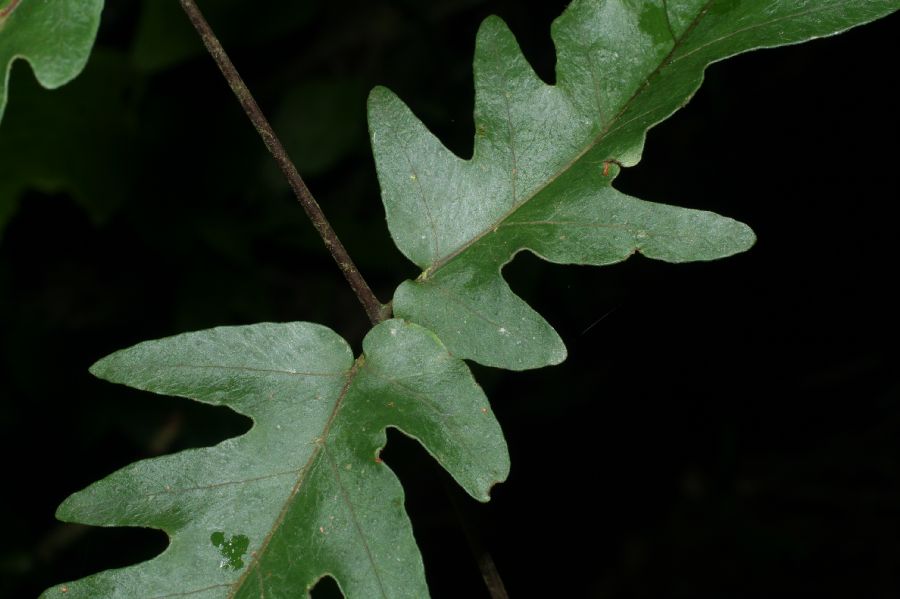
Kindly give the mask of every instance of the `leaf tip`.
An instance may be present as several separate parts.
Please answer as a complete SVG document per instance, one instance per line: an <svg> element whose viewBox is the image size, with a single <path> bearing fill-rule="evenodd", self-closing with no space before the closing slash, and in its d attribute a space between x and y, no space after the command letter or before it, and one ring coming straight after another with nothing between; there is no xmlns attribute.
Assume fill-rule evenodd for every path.
<svg viewBox="0 0 900 599"><path fill-rule="evenodd" d="M90 374L99 379L106 380L110 380L111 362L112 355L109 355L94 362L88 369Z"/></svg>
<svg viewBox="0 0 900 599"><path fill-rule="evenodd" d="M380 140L379 133L390 130L392 121L401 113L408 110L402 100L391 90L384 86L379 85L372 88L368 96L366 106L369 130L372 144L377 160L379 155Z"/></svg>
<svg viewBox="0 0 900 599"><path fill-rule="evenodd" d="M476 77L479 70L479 57L491 61L504 60L498 57L509 53L510 49L518 50L518 45L515 36L505 21L497 15L490 15L482 21L476 36L476 59L475 63Z"/></svg>
<svg viewBox="0 0 900 599"><path fill-rule="evenodd" d="M751 249L755 244L757 240L756 234L750 226L738 221L735 221L740 229L739 239L742 243L742 247L737 251L742 252Z"/></svg>
<svg viewBox="0 0 900 599"><path fill-rule="evenodd" d="M756 234L751 227L737 220L723 217L724 225L719 232L719 244L722 250L714 258L722 258L745 252L752 248L755 244L757 240Z"/></svg>
<svg viewBox="0 0 900 599"><path fill-rule="evenodd" d="M385 86L381 85L376 85L370 90L368 98L368 102L378 101L386 96L393 95L390 89Z"/></svg>
<svg viewBox="0 0 900 599"><path fill-rule="evenodd" d="M55 518L60 522L85 525L103 526L109 524L99 510L101 510L97 495L98 489L102 489L103 481L97 481L80 490L70 494L60 503L55 512Z"/></svg>
<svg viewBox="0 0 900 599"><path fill-rule="evenodd" d="M554 366L560 364L566 360L568 356L568 351L566 346L562 339L557 335L556 339L558 343L553 349L549 355L548 362L548 366Z"/></svg>
<svg viewBox="0 0 900 599"><path fill-rule="evenodd" d="M368 95L367 104L370 120L374 112L381 108L389 105L400 100L395 93L385 86L378 85L372 88Z"/></svg>
<svg viewBox="0 0 900 599"><path fill-rule="evenodd" d="M506 34L510 33L509 27L503 19L497 15L492 14L485 18L480 25L478 32L478 40L480 41L483 36L488 36L500 34Z"/></svg>
<svg viewBox="0 0 900 599"><path fill-rule="evenodd" d="M567 359L568 351L564 341L556 330L542 318L538 315L544 328L543 335L530 344L528 349L520 353L514 353L512 359L507 358L496 363L486 363L486 365L517 371L521 371L542 368L559 365Z"/></svg>
<svg viewBox="0 0 900 599"><path fill-rule="evenodd" d="M70 523L76 522L78 517L77 514L78 511L77 507L78 501L77 497L80 493L77 492L70 495L60 503L55 512L55 518L61 522Z"/></svg>

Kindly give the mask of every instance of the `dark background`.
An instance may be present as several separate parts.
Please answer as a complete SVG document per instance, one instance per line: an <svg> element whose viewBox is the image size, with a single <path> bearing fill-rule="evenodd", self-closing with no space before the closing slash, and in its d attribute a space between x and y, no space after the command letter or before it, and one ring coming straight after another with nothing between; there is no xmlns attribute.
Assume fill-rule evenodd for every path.
<svg viewBox="0 0 900 599"><path fill-rule="evenodd" d="M704 87L684 110L649 134L643 162L619 176L617 187L642 198L717 211L751 224L760 240L749 253L714 263L671 266L638 257L608 268L552 266L524 253L504 271L515 290L559 328L571 357L556 368L514 374L472 366L491 399L511 446L512 474L484 507L452 491L493 556L512 597L647 597L900 596L900 388L897 376L897 223L900 14L834 38L739 57L709 68ZM50 585L151 557L166 545L160 532L63 526L52 518L65 496L136 459L215 442L248 429L249 421L223 410L137 392L93 379L86 370L95 359L139 341L217 325L292 320L321 321L358 346L369 323L173 1L108 2L94 55L82 77L57 92L41 91L22 61L13 69L9 107L0 128L0 214L10 216L0 241L0 454L2 458L0 596L31 597ZM473 136L471 62L477 24L491 12L505 17L541 76L552 81L554 60L548 25L565 1L526 7L512 0L238 2L201 3L346 245L382 300L415 271L388 238L366 134L364 97L373 84L388 84L454 151L468 156ZM449 480L416 444L393 432L384 455L406 486L410 513L434 598L488 597L445 490ZM315 596L332 596L329 582Z"/></svg>

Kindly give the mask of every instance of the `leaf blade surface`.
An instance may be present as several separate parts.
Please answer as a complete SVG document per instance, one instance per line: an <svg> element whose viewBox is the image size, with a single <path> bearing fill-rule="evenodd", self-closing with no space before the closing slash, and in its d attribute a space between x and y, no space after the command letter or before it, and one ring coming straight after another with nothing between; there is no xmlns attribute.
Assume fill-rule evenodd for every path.
<svg viewBox="0 0 900 599"><path fill-rule="evenodd" d="M475 141L472 159L464 160L449 152L393 93L380 87L371 94L369 105L370 134L391 235L402 252L424 271L416 281L403 282L394 295L394 313L435 330L454 355L492 366L518 370L558 363L565 357L565 346L550 324L511 291L499 271L517 252L527 249L552 262L601 265L622 261L637 251L664 261L711 260L747 250L756 239L747 226L711 213L643 202L616 191L611 185L621 166L632 166L639 161L647 130L686 103L699 86L707 65L747 50L789 44L836 33L885 15L900 7L896 0L825 0L821 2L714 0L577 0L554 22L552 33L557 49L557 84L549 86L536 76L504 23L495 16L486 20L478 34L475 57Z"/></svg>
<svg viewBox="0 0 900 599"><path fill-rule="evenodd" d="M115 597L193 595L216 597L297 596L325 575L333 575L348 598L428 596L422 564L403 505L403 487L377 454L386 442L385 429L391 425L419 440L471 495L484 502L492 485L506 478L509 464L504 440L484 396L463 362L450 356L433 334L416 325L393 319L371 330L364 343L364 355L355 361L347 344L329 329L308 323L270 324L219 328L144 343L104 358L92 370L99 377L142 389L229 407L255 420L249 433L207 448L196 449L132 464L69 498L59 509L60 519L102 526L142 526L162 529L170 536L170 545L162 554L144 564L103 572L66 586L65 597ZM48 597L59 596L59 586L44 593Z"/></svg>
<svg viewBox="0 0 900 599"><path fill-rule="evenodd" d="M0 4L0 121L6 105L7 91L12 64L19 57L30 64L38 81L46 88L53 89L65 84L80 73L86 63L98 29L103 0L80 0L76 2L59 1L9 0Z"/></svg>

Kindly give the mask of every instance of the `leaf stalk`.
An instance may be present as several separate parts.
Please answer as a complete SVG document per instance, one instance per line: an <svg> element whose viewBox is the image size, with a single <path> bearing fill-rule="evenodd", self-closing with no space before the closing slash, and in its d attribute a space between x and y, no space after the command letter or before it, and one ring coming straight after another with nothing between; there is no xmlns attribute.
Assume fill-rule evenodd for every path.
<svg viewBox="0 0 900 599"><path fill-rule="evenodd" d="M194 0L179 0L182 7L246 113L282 172L301 205L366 312L373 325L390 318L391 308L379 301L351 258L291 160L281 142Z"/></svg>

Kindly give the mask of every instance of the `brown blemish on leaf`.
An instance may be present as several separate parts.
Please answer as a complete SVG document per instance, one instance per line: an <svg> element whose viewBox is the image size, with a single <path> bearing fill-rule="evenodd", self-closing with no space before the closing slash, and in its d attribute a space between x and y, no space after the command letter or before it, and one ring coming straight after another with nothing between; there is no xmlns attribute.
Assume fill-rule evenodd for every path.
<svg viewBox="0 0 900 599"><path fill-rule="evenodd" d="M4 8L0 9L0 22L9 16L17 7L20 3L21 0L13 0ZM67 588L63 586L66 590L62 592L67 592Z"/></svg>

